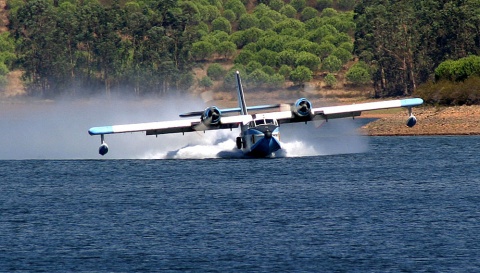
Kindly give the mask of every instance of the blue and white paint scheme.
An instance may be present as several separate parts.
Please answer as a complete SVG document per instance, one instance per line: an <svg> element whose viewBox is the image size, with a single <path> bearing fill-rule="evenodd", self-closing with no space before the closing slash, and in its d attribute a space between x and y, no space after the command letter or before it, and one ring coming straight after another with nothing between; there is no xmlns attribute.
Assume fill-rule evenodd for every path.
<svg viewBox="0 0 480 273"><path fill-rule="evenodd" d="M89 129L89 135L101 135L101 145L98 152L104 156L109 149L105 141L105 135L132 132L146 132L146 135L154 135L176 133L182 133L211 130L240 128L240 133L236 140L237 149L241 149L246 155L254 157L269 157L281 149L279 128L281 124L319 120L327 121L331 119L353 117L360 116L363 111L367 111L392 108L408 108L408 114L407 127L413 127L417 121L412 112L412 107L421 105L424 101L419 98L413 98L336 106L313 108L311 102L304 97L291 104L278 104L247 107L245 100L244 93L239 72L236 71L236 81L238 100L238 108L221 109L215 106L208 107L204 110L179 114L182 119L171 121L166 121L95 127ZM255 111L255 114L249 114L248 111ZM267 112L268 108L275 110Z"/></svg>

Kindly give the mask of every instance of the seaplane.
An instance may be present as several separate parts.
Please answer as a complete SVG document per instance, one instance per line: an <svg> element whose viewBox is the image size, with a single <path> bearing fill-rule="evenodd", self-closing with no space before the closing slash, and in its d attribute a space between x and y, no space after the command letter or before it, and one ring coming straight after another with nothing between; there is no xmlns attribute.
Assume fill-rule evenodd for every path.
<svg viewBox="0 0 480 273"><path fill-rule="evenodd" d="M221 109L216 106L211 106L201 111L191 112L180 114L181 119L176 120L95 127L90 128L88 132L91 136L101 135L101 144L99 148L99 154L103 156L108 153L109 148L105 140L105 135L123 133L144 132L148 135L153 135L157 136L163 134L196 132L201 131L227 129L231 130L240 128L240 133L236 140L236 148L242 150L245 155L251 157L271 157L282 148L280 140L280 126L284 124L302 122L320 121L327 122L332 119L345 118L354 118L360 116L363 111L368 111L401 107L408 109L408 118L405 126L412 127L418 122L412 111L412 107L421 105L424 101L420 98L412 98L345 105L314 108L309 100L305 98L301 98L290 104L279 104L252 106L247 107L239 71L235 74L238 99L238 108L229 108ZM249 111L255 113L249 115Z"/></svg>

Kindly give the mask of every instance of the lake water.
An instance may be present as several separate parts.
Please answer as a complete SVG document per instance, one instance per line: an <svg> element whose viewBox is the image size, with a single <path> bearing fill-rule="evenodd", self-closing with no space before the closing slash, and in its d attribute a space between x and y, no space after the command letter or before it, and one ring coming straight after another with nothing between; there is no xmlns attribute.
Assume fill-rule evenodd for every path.
<svg viewBox="0 0 480 273"><path fill-rule="evenodd" d="M138 160L0 160L0 272L136 272L140 271L185 272L480 272L480 137L371 137L367 138L367 148L355 153L289 157L268 159L241 159L237 158Z"/></svg>

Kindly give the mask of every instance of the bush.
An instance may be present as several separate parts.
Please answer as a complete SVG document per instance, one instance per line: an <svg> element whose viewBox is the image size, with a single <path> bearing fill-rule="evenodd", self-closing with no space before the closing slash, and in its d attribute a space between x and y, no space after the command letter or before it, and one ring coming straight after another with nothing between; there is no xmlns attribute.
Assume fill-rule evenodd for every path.
<svg viewBox="0 0 480 273"><path fill-rule="evenodd" d="M442 80L435 82L430 81L419 86L413 95L420 97L427 103L431 104L448 106L457 105L465 105L480 104L480 77L476 76L473 76L462 82L457 82L445 80Z"/></svg>
<svg viewBox="0 0 480 273"><path fill-rule="evenodd" d="M268 82L268 85L275 88L279 88L282 87L285 81L285 77L282 75L278 73L274 73L276 74L271 75Z"/></svg>
<svg viewBox="0 0 480 273"><path fill-rule="evenodd" d="M327 87L335 87L337 84L337 80L333 74L330 73L326 75L324 79L324 82Z"/></svg>
<svg viewBox="0 0 480 273"><path fill-rule="evenodd" d="M207 69L207 76L215 80L219 80L219 79L223 78L226 73L226 71L221 65L217 63L212 63Z"/></svg>
<svg viewBox="0 0 480 273"><path fill-rule="evenodd" d="M354 65L347 71L346 76L347 81L348 81L353 84L357 85L370 83L371 79L371 77L367 69L364 68L360 66L356 66Z"/></svg>
<svg viewBox="0 0 480 273"><path fill-rule="evenodd" d="M208 88L212 86L213 86L213 81L207 76L203 77L199 82L199 86L206 88Z"/></svg>
<svg viewBox="0 0 480 273"><path fill-rule="evenodd" d="M435 70L435 78L438 80L442 80L442 79L454 81L462 81L473 75L480 76L480 56L470 56L468 57L462 58L458 60L448 60L441 63Z"/></svg>

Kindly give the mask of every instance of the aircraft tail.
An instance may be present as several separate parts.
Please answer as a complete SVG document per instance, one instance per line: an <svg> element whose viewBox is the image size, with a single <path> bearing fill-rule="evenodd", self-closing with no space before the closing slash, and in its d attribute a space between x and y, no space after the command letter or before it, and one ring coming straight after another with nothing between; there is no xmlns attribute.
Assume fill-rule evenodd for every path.
<svg viewBox="0 0 480 273"><path fill-rule="evenodd" d="M238 96L238 101L241 114L242 115L248 115L247 108L245 101L244 93L239 72L240 71L236 71L236 81Z"/></svg>

